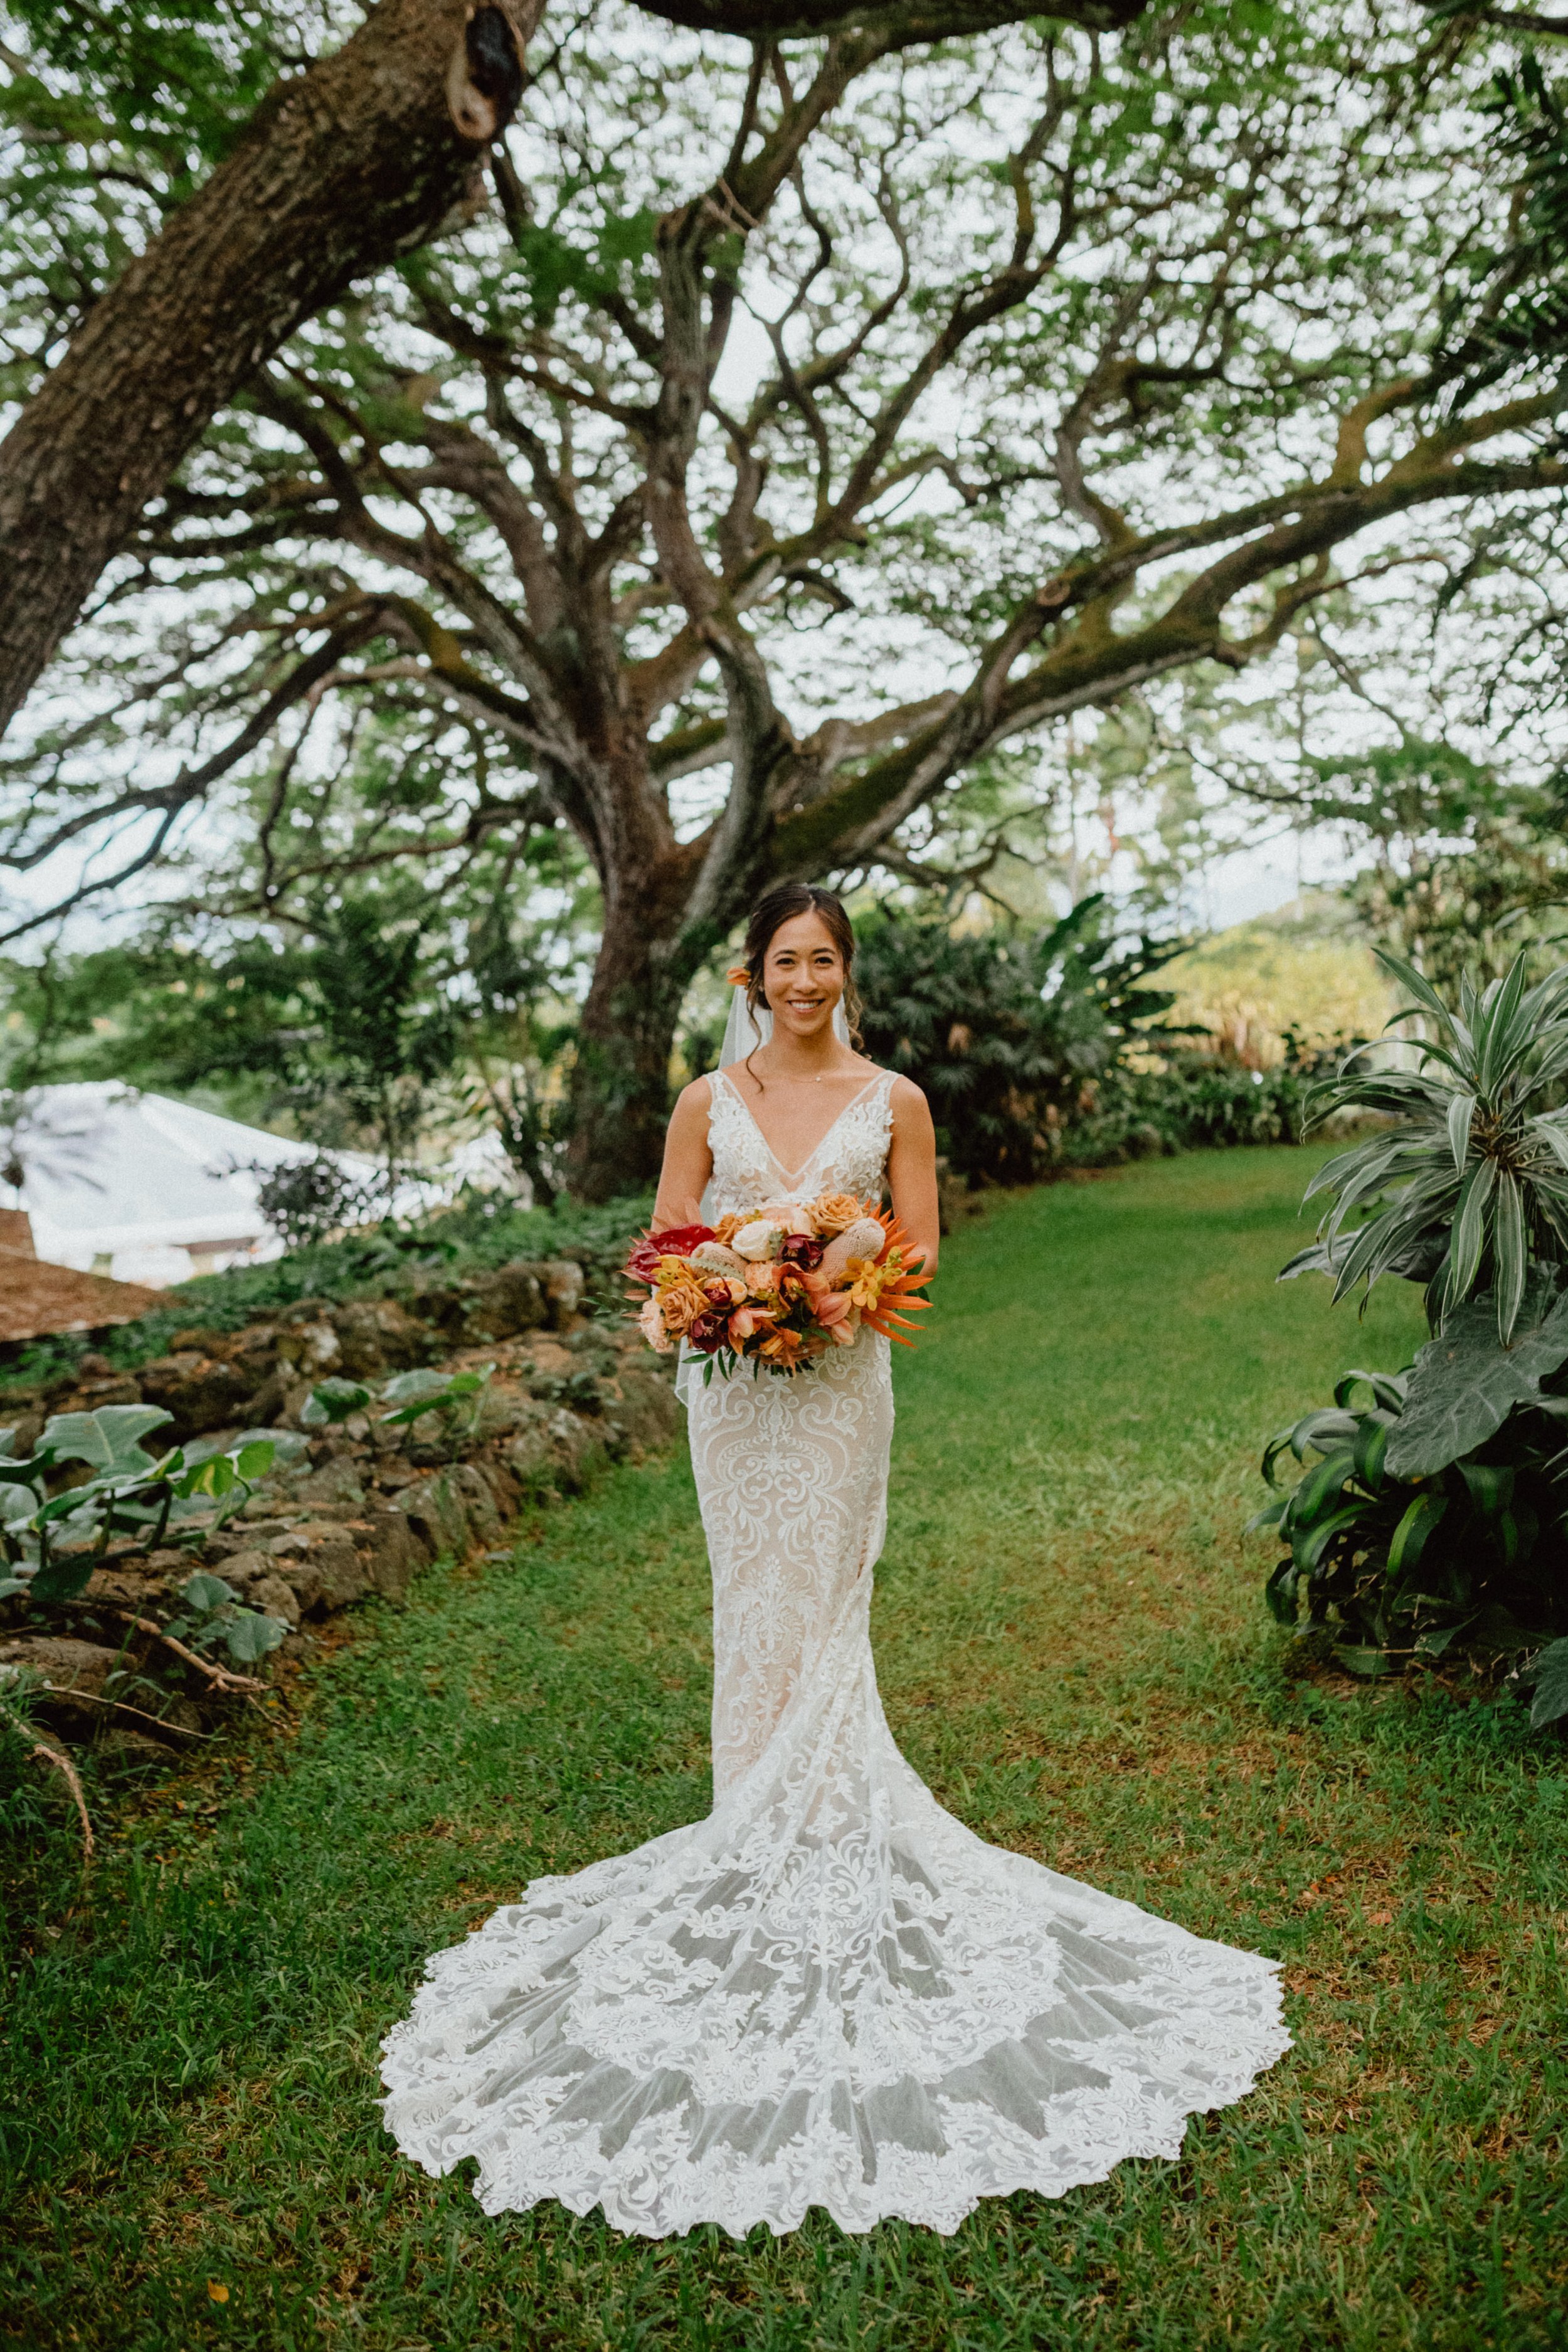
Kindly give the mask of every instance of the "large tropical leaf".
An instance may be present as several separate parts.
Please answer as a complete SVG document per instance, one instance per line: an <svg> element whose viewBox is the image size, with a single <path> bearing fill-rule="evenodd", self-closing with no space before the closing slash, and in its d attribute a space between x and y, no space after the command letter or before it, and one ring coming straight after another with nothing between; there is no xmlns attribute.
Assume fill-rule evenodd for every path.
<svg viewBox="0 0 1568 2352"><path fill-rule="evenodd" d="M55 1416L46 1425L40 1445L58 1461L81 1460L102 1475L127 1476L153 1467L153 1460L138 1441L173 1420L171 1412L152 1405L103 1406L95 1412L77 1412Z"/></svg>
<svg viewBox="0 0 1568 2352"><path fill-rule="evenodd" d="M1537 1728L1568 1717L1568 1638L1552 1643L1542 1652L1535 1663L1535 1689L1531 1713L1531 1725Z"/></svg>
<svg viewBox="0 0 1568 2352"><path fill-rule="evenodd" d="M1568 1296L1556 1297L1551 1277L1539 1268L1531 1278L1522 1315L1524 1327L1507 1349L1500 1341L1495 1307L1483 1297L1452 1311L1444 1332L1420 1350L1410 1378L1405 1408L1391 1435L1384 1465L1390 1475L1404 1480L1430 1476L1485 1444L1512 1410L1537 1400L1541 1382L1568 1360Z"/></svg>

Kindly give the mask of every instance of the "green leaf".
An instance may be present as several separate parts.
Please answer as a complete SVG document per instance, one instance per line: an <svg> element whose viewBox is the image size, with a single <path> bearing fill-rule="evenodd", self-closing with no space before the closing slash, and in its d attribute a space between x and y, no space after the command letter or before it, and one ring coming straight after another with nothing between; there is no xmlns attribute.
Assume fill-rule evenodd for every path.
<svg viewBox="0 0 1568 2352"><path fill-rule="evenodd" d="M289 1629L284 1621L258 1612L241 1609L225 1622L224 1637L231 1656L238 1664L257 1664L282 1642Z"/></svg>
<svg viewBox="0 0 1568 2352"><path fill-rule="evenodd" d="M277 1449L271 1440L263 1439L238 1445L230 1454L239 1479L247 1484L255 1484L272 1467Z"/></svg>
<svg viewBox="0 0 1568 2352"><path fill-rule="evenodd" d="M1345 1448L1330 1454L1304 1476L1290 1497L1292 1526L1302 1530L1309 1528L1340 1494L1355 1467L1354 1449Z"/></svg>
<svg viewBox="0 0 1568 2352"><path fill-rule="evenodd" d="M446 1391L440 1394L406 1404L398 1410L380 1416L382 1426L409 1426L425 1415L444 1406L447 1401Z"/></svg>
<svg viewBox="0 0 1568 2352"><path fill-rule="evenodd" d="M1353 1459L1355 1474L1367 1487L1375 1491L1383 1483L1385 1455L1392 1424L1387 1418L1368 1415L1363 1419L1355 1442Z"/></svg>
<svg viewBox="0 0 1568 2352"><path fill-rule="evenodd" d="M153 1430L168 1423L174 1417L164 1409L139 1404L100 1407L96 1412L78 1412L53 1417L46 1425L41 1444L58 1460L82 1460L100 1472L119 1475L142 1472L153 1466L152 1457L142 1449L139 1440Z"/></svg>
<svg viewBox="0 0 1568 2352"><path fill-rule="evenodd" d="M372 1403L372 1391L364 1385L334 1377L316 1384L300 1414L301 1426L318 1427L340 1424Z"/></svg>
<svg viewBox="0 0 1568 2352"><path fill-rule="evenodd" d="M1490 1465L1461 1461L1458 1466L1475 1507L1483 1517L1497 1517L1507 1512L1511 1503L1515 1481L1515 1470L1512 1465Z"/></svg>
<svg viewBox="0 0 1568 2352"><path fill-rule="evenodd" d="M1568 1134L1559 1123L1560 1114L1532 1118L1526 1124L1526 1133L1543 1145L1562 1168L1568 1169Z"/></svg>
<svg viewBox="0 0 1568 2352"><path fill-rule="evenodd" d="M30 1589L28 1580L11 1575L0 1574L0 1600L27 1592Z"/></svg>
<svg viewBox="0 0 1568 2352"><path fill-rule="evenodd" d="M1468 1158L1471 1127L1475 1107L1475 1096L1467 1092L1457 1093L1448 1108L1447 1123L1449 1142L1457 1171L1463 1174Z"/></svg>
<svg viewBox="0 0 1568 2352"><path fill-rule="evenodd" d="M1348 1372L1335 1384L1334 1394L1336 1406L1348 1407L1356 1386L1363 1384L1371 1388L1377 1405L1388 1412L1398 1412L1404 1407L1408 1372L1407 1367L1405 1371L1394 1374L1353 1370Z"/></svg>
<svg viewBox="0 0 1568 2352"><path fill-rule="evenodd" d="M284 1465L298 1461L309 1454L309 1442L298 1431L266 1428L242 1431L235 1440L230 1451L242 1455L245 1449L252 1445L265 1444L272 1447L275 1465Z"/></svg>
<svg viewBox="0 0 1568 2352"><path fill-rule="evenodd" d="M1447 1288L1450 1304L1456 1307L1468 1296L1479 1270L1486 1241L1486 1212L1497 1180L1497 1163L1488 1158L1475 1163L1463 1183L1454 1226L1451 1246L1452 1260Z"/></svg>
<svg viewBox="0 0 1568 2352"><path fill-rule="evenodd" d="M230 1492L236 1484L236 1475L233 1463L226 1454L216 1454L196 1464L184 1472L175 1482L175 1492L184 1498L200 1495L219 1498Z"/></svg>
<svg viewBox="0 0 1568 2352"><path fill-rule="evenodd" d="M385 1383L380 1392L382 1402L391 1404L404 1404L418 1399L434 1400L446 1394L452 1376L425 1366L399 1375Z"/></svg>
<svg viewBox="0 0 1568 2352"><path fill-rule="evenodd" d="M1495 1286L1499 1337L1506 1349L1512 1339L1526 1284L1527 1258L1521 1196L1518 1181L1508 1170L1500 1170L1496 1190L1494 1245L1496 1271Z"/></svg>
<svg viewBox="0 0 1568 2352"><path fill-rule="evenodd" d="M1447 1512L1448 1497L1439 1492L1429 1492L1417 1496L1402 1516L1390 1544L1387 1563L1387 1572L1391 1579L1416 1567L1429 1538Z"/></svg>
<svg viewBox="0 0 1568 2352"><path fill-rule="evenodd" d="M1500 1344L1494 1310L1484 1298L1454 1310L1444 1331L1420 1350L1409 1379L1405 1405L1390 1437L1385 1461L1387 1474L1402 1480L1430 1476L1482 1445L1515 1408L1536 1401L1541 1382L1568 1360L1568 1293L1553 1303L1550 1276L1539 1270L1531 1284L1521 1316L1526 1324L1507 1349Z"/></svg>
<svg viewBox="0 0 1568 2352"><path fill-rule="evenodd" d="M191 1575L181 1589L181 1597L190 1608L205 1613L237 1598L235 1589L221 1578L204 1570L197 1570Z"/></svg>
<svg viewBox="0 0 1568 2352"><path fill-rule="evenodd" d="M1447 1625L1426 1628L1418 1636L1416 1643L1416 1655L1422 1658L1436 1658L1443 1655L1470 1622L1468 1616L1462 1616Z"/></svg>
<svg viewBox="0 0 1568 2352"><path fill-rule="evenodd" d="M1568 1717L1568 1638L1550 1643L1535 1661L1535 1687L1531 1712L1531 1721L1533 1727L1540 1728Z"/></svg>
<svg viewBox="0 0 1568 2352"><path fill-rule="evenodd" d="M1330 1545L1338 1535L1369 1518L1371 1507L1363 1501L1357 1501L1342 1507L1292 1539L1292 1557L1297 1569L1305 1575L1315 1570Z"/></svg>
<svg viewBox="0 0 1568 2352"><path fill-rule="evenodd" d="M1388 950L1377 947L1374 950L1377 959L1407 992L1416 998L1421 1010L1434 1017L1441 1028L1446 1030L1451 1027L1451 1015L1431 985L1415 967ZM1394 1020L1403 1017L1396 1013Z"/></svg>
<svg viewBox="0 0 1568 2352"><path fill-rule="evenodd" d="M58 1603L73 1600L84 1591L89 1581L97 1563L91 1554L63 1559L58 1558L40 1567L30 1580L29 1592L34 1601L44 1603Z"/></svg>
<svg viewBox="0 0 1568 2352"><path fill-rule="evenodd" d="M56 1458L51 1451L41 1450L25 1460L8 1459L0 1460L0 1485L26 1486L39 1488L47 1472L54 1465Z"/></svg>
<svg viewBox="0 0 1568 2352"><path fill-rule="evenodd" d="M1484 1034L1478 1030L1479 1072L1481 1092L1495 1090L1509 1067L1532 1043L1530 1024L1518 1019L1526 982L1526 953L1521 952L1495 993L1489 988Z"/></svg>
<svg viewBox="0 0 1568 2352"><path fill-rule="evenodd" d="M1265 1601L1271 1612L1280 1623L1294 1625L1298 1617L1296 1589L1299 1572L1293 1560L1288 1558L1279 1562L1271 1574L1265 1587Z"/></svg>

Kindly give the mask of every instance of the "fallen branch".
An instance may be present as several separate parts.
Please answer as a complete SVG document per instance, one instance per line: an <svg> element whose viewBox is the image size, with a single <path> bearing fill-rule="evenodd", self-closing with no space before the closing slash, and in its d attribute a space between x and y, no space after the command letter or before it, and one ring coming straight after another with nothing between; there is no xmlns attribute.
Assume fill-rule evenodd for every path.
<svg viewBox="0 0 1568 2352"><path fill-rule="evenodd" d="M28 1750L29 1760L41 1759L54 1767L65 1780L78 1813L83 1840L83 1876L87 1875L94 1858L95 1840L80 1780L68 1756L40 1737L36 1727L11 1709L0 1703L0 1713L31 1745Z"/></svg>
<svg viewBox="0 0 1568 2352"><path fill-rule="evenodd" d="M130 1625L153 1638L206 1677L217 1690L225 1694L260 1691L265 1685L255 1678L238 1674L201 1657L154 1622L125 1611L115 1609L110 1612Z"/></svg>
<svg viewBox="0 0 1568 2352"><path fill-rule="evenodd" d="M152 1725L157 1729L203 1740L216 1738L217 1735L205 1733L154 1716L132 1705L79 1690L46 1682L38 1686L44 1691L76 1705L93 1706L129 1715Z"/></svg>

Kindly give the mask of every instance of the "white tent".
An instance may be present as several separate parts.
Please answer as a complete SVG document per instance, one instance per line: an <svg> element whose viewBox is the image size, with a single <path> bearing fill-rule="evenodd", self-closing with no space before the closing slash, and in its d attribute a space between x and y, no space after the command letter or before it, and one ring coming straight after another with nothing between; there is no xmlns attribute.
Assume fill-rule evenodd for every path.
<svg viewBox="0 0 1568 2352"><path fill-rule="evenodd" d="M268 1225L258 1201L258 1186L274 1168L315 1158L317 1148L150 1093L138 1093L112 1082L40 1087L31 1097L14 1138L25 1181L15 1192L0 1186L0 1201L28 1212L37 1255L47 1262L156 1286L281 1254L282 1241ZM401 1187L391 1206L404 1216L435 1205L462 1181L503 1181L506 1164L497 1139L488 1136L459 1151L445 1181ZM356 1179L374 1177L378 1164L366 1155L335 1151L329 1156Z"/></svg>

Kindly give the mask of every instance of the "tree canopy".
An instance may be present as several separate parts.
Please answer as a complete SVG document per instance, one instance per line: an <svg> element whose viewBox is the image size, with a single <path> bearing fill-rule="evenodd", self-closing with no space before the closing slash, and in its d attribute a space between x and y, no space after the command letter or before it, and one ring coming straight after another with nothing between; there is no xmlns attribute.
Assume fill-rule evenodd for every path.
<svg viewBox="0 0 1568 2352"><path fill-rule="evenodd" d="M1498 571L1474 555L1561 506L1559 355L1542 298L1556 250L1537 220L1521 235L1489 56L1465 26L1417 5L1200 5L1142 15L1118 31L1041 19L930 41L898 10L825 36L719 42L605 0L542 54L483 204L307 323L247 375L132 534L100 610L52 675L59 698L12 752L6 857L41 877L97 845L56 900L37 892L24 922L187 847L183 896L229 919L286 926L322 887L402 867L444 893L565 828L598 876L605 927L578 1056L580 1181L592 1192L646 1173L658 1145L672 1030L683 991L763 884L780 875L852 875L898 858L977 766L1170 675L1262 666L1325 603L1411 568L1454 604ZM1502 331L1534 301L1532 335Z"/></svg>

